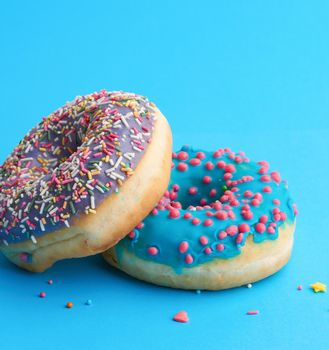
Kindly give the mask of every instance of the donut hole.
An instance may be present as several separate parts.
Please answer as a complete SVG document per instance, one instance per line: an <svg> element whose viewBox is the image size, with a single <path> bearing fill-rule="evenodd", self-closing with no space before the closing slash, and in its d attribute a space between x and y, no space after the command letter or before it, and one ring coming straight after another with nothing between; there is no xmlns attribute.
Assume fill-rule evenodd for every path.
<svg viewBox="0 0 329 350"><path fill-rule="evenodd" d="M33 186L40 181L40 179L50 175L59 167L68 160L68 164L72 161L80 147L84 145L84 141L88 139L88 126L70 122L71 117L67 111L59 117L55 117L48 123L44 122L43 129L34 134L32 132L33 137L28 136L21 142L25 143L25 152L22 154L18 154L18 166L23 169L22 188L28 186ZM29 172L24 173L24 169L29 169ZM66 125L75 125L70 127Z"/></svg>

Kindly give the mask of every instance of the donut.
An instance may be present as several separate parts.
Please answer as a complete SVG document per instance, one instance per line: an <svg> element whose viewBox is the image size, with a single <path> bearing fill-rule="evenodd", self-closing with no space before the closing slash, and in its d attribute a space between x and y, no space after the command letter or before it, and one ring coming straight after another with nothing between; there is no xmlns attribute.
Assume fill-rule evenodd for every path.
<svg viewBox="0 0 329 350"><path fill-rule="evenodd" d="M256 162L249 161L244 152L233 153L229 148L219 149L214 152L193 149L185 146L178 153L174 153L169 187L157 205L144 220L137 225L130 233L115 246L102 254L106 261L130 275L142 280L164 286L183 289L218 290L241 286L264 278L276 272L288 262L292 249L297 209L289 194L286 180L282 181L279 172L270 170L268 163L264 161Z"/></svg>
<svg viewBox="0 0 329 350"><path fill-rule="evenodd" d="M109 92L103 90L99 92L77 97L46 117L26 135L4 162L0 169L0 250L11 261L21 267L31 271L43 271L60 259L93 255L108 249L135 227L157 203L166 189L170 178L171 156L171 131L165 118L152 102L146 98L132 93L120 92Z"/></svg>

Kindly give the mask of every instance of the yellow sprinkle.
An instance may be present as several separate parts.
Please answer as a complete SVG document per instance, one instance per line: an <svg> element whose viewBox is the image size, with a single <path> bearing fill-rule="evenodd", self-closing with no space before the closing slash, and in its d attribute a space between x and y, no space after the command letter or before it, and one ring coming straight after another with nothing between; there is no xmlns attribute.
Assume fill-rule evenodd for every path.
<svg viewBox="0 0 329 350"><path fill-rule="evenodd" d="M67 201L66 200L63 204L63 209L66 209L67 205Z"/></svg>
<svg viewBox="0 0 329 350"><path fill-rule="evenodd" d="M43 224L46 224L46 219L43 217L41 220Z"/></svg>
<svg viewBox="0 0 329 350"><path fill-rule="evenodd" d="M311 289L312 288L315 293L322 292L326 292L326 285L320 282L316 282L316 283L310 285Z"/></svg>
<svg viewBox="0 0 329 350"><path fill-rule="evenodd" d="M90 171L88 171L87 176L88 174L88 179L91 180L92 180L92 175Z"/></svg>
<svg viewBox="0 0 329 350"><path fill-rule="evenodd" d="M89 209L89 212L95 214L96 214L96 210L92 209Z"/></svg>

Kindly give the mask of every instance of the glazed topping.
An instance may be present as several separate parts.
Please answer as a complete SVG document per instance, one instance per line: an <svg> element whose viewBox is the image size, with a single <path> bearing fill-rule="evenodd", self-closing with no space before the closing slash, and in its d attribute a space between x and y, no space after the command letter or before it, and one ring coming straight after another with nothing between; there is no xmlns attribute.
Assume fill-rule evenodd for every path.
<svg viewBox="0 0 329 350"><path fill-rule="evenodd" d="M61 227L69 227L73 217L82 214L95 214L98 206L104 198L114 192L119 192L119 188L133 172L144 153L151 139L155 117L155 106L144 97L134 94L122 92L108 92L104 90L100 92L77 98L45 118L25 136L0 168L0 237L3 244L24 241L30 239L37 244L37 237Z"/></svg>
<svg viewBox="0 0 329 350"><path fill-rule="evenodd" d="M293 223L297 210L290 197L287 188L287 183L281 180L280 174L276 171L271 171L268 163L264 161L257 162L250 162L243 152L235 153L228 149L219 149L214 152L207 152L183 147L181 151L173 154L173 166L169 188L151 214L124 239L116 247L117 255L120 260L120 250L124 247L133 252L141 258L171 266L177 271L184 267L192 267L216 258L230 258L239 254L249 235L253 235L253 241L259 243L265 240L275 240L278 236L278 230L280 226Z"/></svg>

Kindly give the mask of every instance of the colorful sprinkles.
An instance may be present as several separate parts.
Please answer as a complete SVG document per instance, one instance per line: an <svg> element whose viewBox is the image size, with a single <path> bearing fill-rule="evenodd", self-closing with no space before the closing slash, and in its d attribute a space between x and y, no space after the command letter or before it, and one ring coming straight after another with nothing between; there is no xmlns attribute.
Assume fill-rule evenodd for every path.
<svg viewBox="0 0 329 350"><path fill-rule="evenodd" d="M135 94L122 92L109 92L103 90L99 92L77 98L43 119L40 123L26 135L0 168L0 243L3 247L13 243L30 240L36 245L40 236L59 228L70 227L72 218L79 214L95 214L102 199L112 193L117 193L123 183L133 172L151 140L155 118L155 106L144 97ZM21 261L31 262L31 256L27 253L21 253Z"/></svg>
<svg viewBox="0 0 329 350"><path fill-rule="evenodd" d="M173 154L172 170L170 183L168 189L158 204L144 221L135 227L126 238L119 242L115 247L118 259L122 256L120 250L125 248L143 259L171 266L178 273L182 272L182 268L193 267L202 263L208 262L215 258L231 258L239 254L249 235L253 236L254 242L260 243L266 240L275 240L278 236L280 227L286 224L293 224L297 211L296 206L290 197L286 182L281 180L279 172L270 170L269 164L265 161L251 162L243 152L235 153L227 148L222 148L212 152L197 150L185 146L178 152Z"/></svg>

